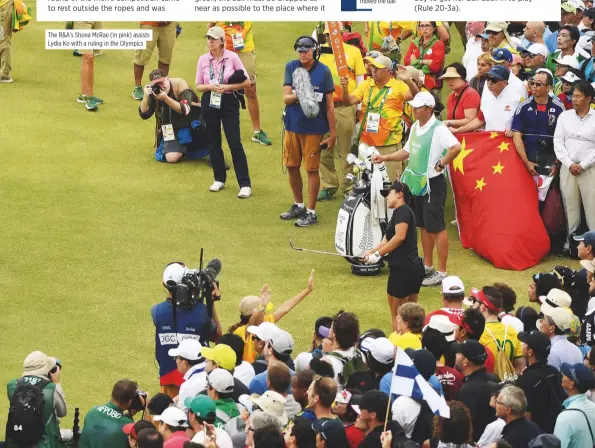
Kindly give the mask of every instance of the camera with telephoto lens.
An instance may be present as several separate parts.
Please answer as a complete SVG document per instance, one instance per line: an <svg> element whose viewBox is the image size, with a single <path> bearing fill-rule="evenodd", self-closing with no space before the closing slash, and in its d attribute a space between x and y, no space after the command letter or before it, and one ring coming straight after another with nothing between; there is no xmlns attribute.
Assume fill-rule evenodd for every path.
<svg viewBox="0 0 595 448"><path fill-rule="evenodd" d="M156 84L152 86L152 92L155 96L159 95L162 91L162 87L158 84Z"/></svg>
<svg viewBox="0 0 595 448"><path fill-rule="evenodd" d="M145 391L139 390L137 390L136 394L133 399L128 409L131 411L142 411L146 406L148 395Z"/></svg>

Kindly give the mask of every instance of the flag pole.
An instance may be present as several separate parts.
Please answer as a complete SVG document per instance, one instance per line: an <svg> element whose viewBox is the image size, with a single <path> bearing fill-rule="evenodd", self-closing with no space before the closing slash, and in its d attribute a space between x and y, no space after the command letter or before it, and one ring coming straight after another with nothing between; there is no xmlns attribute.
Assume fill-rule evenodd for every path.
<svg viewBox="0 0 595 448"><path fill-rule="evenodd" d="M387 408L386 412L384 425L383 432L386 432L388 422L389 418L389 413L391 405L392 389L392 381L394 378L394 373L395 373L398 350L397 350L395 346L395 358L393 368L393 374L391 380L391 386L389 391Z"/></svg>

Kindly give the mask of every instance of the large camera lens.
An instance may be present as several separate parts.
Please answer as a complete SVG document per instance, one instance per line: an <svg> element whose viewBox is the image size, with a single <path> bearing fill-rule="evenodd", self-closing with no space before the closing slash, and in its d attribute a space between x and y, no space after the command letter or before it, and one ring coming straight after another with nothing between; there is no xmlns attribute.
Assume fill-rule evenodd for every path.
<svg viewBox="0 0 595 448"><path fill-rule="evenodd" d="M160 85L158 84L156 84L152 86L152 92L156 95L160 94L162 91L162 89Z"/></svg>

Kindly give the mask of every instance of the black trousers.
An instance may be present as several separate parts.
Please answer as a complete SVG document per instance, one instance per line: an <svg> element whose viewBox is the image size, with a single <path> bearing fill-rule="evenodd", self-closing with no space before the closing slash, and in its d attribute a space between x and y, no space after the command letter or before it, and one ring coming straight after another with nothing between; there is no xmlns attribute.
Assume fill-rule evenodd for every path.
<svg viewBox="0 0 595 448"><path fill-rule="evenodd" d="M227 175L225 168L224 157L222 147L221 125L223 125L223 129L231 152L233 164L237 180L240 187L250 187L251 185L246 155L241 142L240 128L239 101L233 94L222 94L221 109L216 109L209 106L211 92L206 92L201 98L202 113L206 126L206 131L209 145L211 161L215 180L221 182L225 183Z"/></svg>

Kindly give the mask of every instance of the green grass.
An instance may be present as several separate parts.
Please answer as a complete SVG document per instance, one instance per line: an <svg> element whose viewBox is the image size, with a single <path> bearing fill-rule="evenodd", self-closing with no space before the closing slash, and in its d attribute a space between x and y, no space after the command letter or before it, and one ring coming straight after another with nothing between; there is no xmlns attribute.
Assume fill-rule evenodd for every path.
<svg viewBox="0 0 595 448"><path fill-rule="evenodd" d="M359 315L362 330L371 327L389 328L389 315L385 296L387 270L379 277L361 278L350 275L348 263L340 258L293 252L287 242L291 238L300 246L333 251L338 199L318 205L320 224L303 230L277 218L292 202L287 176L281 172L281 147L282 79L285 62L294 57L292 46L296 36L312 33L313 23L256 23L258 86L263 128L268 131L274 146L266 147L249 142L251 129L247 111L242 112L242 131L255 195L249 200L237 200L236 182L232 171L226 189L216 195L207 191L213 172L203 162L184 162L176 166L155 162L152 153L154 121L142 122L137 113L138 102L131 99L133 51L106 51L96 62L95 93L106 101L95 114L88 112L74 100L79 92L79 60L69 51L44 50L44 29L64 27L62 23L33 23L13 37L13 76L16 83L0 85L0 143L2 214L0 285L3 305L0 320L2 331L0 384L21 375L23 358L36 349L60 358L64 366L62 380L69 404L85 412L90 406L107 401L114 381L126 377L136 379L143 388L154 394L159 384L154 360L154 330L148 309L164 297L160 279L165 264L178 259L197 268L200 248L204 246L206 258L220 257L224 264L221 276L223 299L217 308L225 329L238 318L238 302L244 295L257 294L264 283L270 284L277 305L304 288L311 268L316 268L315 292L280 323L296 338L296 353L307 347L314 318L345 308ZM513 286L525 304L529 273L497 270L472 252L461 249L455 227L449 226L450 249L449 272L460 276L468 286L504 281ZM197 59L205 51L204 40L205 23L186 23L176 46L171 75L193 82ZM423 289L419 300L429 310L439 306L439 289ZM529 272L551 269L559 261L552 257ZM0 399L0 428L4 428L8 401ZM109 28L136 28L138 23L110 23ZM454 218L450 193L446 221ZM462 56L460 47L448 56L453 60ZM146 74L156 63L156 55ZM71 426L70 416L63 425Z"/></svg>

